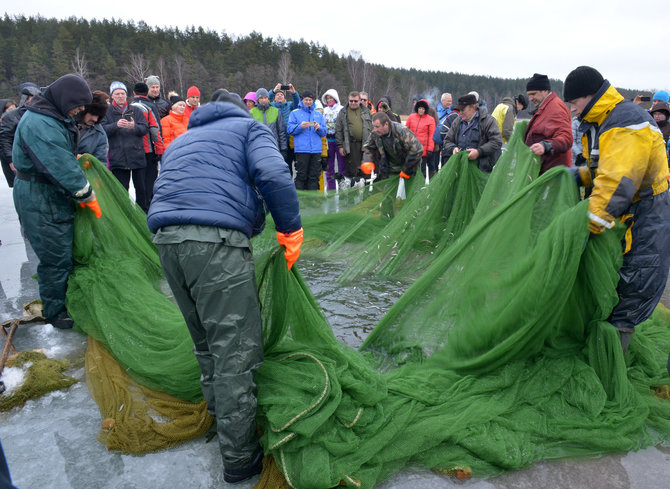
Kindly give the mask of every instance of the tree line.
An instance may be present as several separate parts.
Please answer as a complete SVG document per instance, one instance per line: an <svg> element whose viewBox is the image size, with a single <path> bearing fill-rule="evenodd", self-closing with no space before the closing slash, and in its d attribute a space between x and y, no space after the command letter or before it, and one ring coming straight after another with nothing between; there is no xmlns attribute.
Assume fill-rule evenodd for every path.
<svg viewBox="0 0 670 489"><path fill-rule="evenodd" d="M185 96L188 86L197 85L205 102L218 87L243 94L261 87L272 88L278 83L293 83L298 90L310 88L319 96L330 88L336 88L343 102L350 90L366 90L374 101L385 94L392 98L394 112L409 113L413 99L418 95L428 99L434 107L443 91L450 91L455 98L475 89L492 109L503 97L525 92L526 79L512 79L438 71L392 68L366 62L360 52L353 51L344 57L318 43L266 37L256 31L240 37L192 26L185 29L152 27L143 22L123 22L115 19L89 20L72 17L66 20L48 19L41 17L10 16L6 14L0 21L0 97L16 99L19 83L30 81L45 86L63 74L75 72L83 76L93 89L107 90L113 80L123 81L129 88L149 75L159 76L164 97L171 90ZM562 93L562 81L552 80L553 90ZM634 97L634 91L623 90L624 97Z"/></svg>

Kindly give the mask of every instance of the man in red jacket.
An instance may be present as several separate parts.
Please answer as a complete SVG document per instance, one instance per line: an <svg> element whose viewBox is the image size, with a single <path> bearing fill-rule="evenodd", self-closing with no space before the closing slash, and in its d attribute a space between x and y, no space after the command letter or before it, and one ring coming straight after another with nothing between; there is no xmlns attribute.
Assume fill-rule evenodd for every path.
<svg viewBox="0 0 670 489"><path fill-rule="evenodd" d="M547 75L534 74L527 84L527 95L537 108L528 125L525 136L525 143L534 154L541 156L541 175L552 167L563 165L568 167L572 166L572 156L571 149L573 141L570 112L565 103L553 92Z"/></svg>

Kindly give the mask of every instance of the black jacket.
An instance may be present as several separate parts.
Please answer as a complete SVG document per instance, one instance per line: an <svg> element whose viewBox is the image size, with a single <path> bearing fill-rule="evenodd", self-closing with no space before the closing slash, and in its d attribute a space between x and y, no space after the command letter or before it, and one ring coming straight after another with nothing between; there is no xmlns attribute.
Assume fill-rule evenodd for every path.
<svg viewBox="0 0 670 489"><path fill-rule="evenodd" d="M25 105L5 113L0 121L0 159L3 161L8 163L13 161L12 156L12 148L16 129L21 118L27 109Z"/></svg>
<svg viewBox="0 0 670 489"><path fill-rule="evenodd" d="M108 157L109 161L110 169L138 169L146 167L145 151L143 137L148 133L149 128L144 115L140 108L129 105L125 107L125 112L131 111L135 124L134 129L122 129L117 126L117 122L121 119L123 115L120 108L113 103L109 108L107 114L103 120L102 125L108 137L109 147Z"/></svg>

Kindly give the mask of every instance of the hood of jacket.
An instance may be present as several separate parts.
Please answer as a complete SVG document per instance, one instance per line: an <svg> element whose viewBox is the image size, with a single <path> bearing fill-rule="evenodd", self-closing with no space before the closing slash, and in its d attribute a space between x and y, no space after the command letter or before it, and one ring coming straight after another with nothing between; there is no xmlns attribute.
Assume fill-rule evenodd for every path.
<svg viewBox="0 0 670 489"><path fill-rule="evenodd" d="M326 107L328 106L326 99L327 94L328 95L334 98L336 102L336 105L340 104L340 101L338 93L335 89L329 89L322 95L321 100L325 108Z"/></svg>
<svg viewBox="0 0 670 489"><path fill-rule="evenodd" d="M380 97L377 103L377 108L379 108L380 103L384 101L388 104L390 109L392 110L392 100L390 96L388 95L384 95Z"/></svg>
<svg viewBox="0 0 670 489"><path fill-rule="evenodd" d="M415 104L414 111L414 112L418 113L418 109L421 107L425 108L425 113L427 116L430 105L429 107L429 102L425 99L421 99Z"/></svg>
<svg viewBox="0 0 670 489"><path fill-rule="evenodd" d="M63 119L67 118L67 113L74 108L87 105L92 102L92 94L88 85L84 79L78 75L73 74L69 74L61 77L48 86L43 94L43 98L50 102Z"/></svg>
<svg viewBox="0 0 670 489"><path fill-rule="evenodd" d="M201 106L197 111L193 111L189 119L188 128L190 129L194 127L202 126L214 121L224 118L231 117L243 117L253 119L249 112L243 109L234 103L230 102L211 102Z"/></svg>
<svg viewBox="0 0 670 489"><path fill-rule="evenodd" d="M600 126L617 104L625 99L606 79L587 105L581 115L580 119L586 122L595 123Z"/></svg>
<svg viewBox="0 0 670 489"><path fill-rule="evenodd" d="M312 113L316 110L315 106L313 105L308 107L304 105L303 104L302 99L301 99L298 105L298 108L302 110L311 114Z"/></svg>

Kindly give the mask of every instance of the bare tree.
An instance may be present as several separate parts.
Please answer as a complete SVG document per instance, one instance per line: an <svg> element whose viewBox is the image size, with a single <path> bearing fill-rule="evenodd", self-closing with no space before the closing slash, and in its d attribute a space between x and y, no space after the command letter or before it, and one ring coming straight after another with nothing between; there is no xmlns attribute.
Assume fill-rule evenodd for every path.
<svg viewBox="0 0 670 489"><path fill-rule="evenodd" d="M164 57L160 56L156 62L156 68L160 82L160 86L163 97L167 97L168 89L166 86L167 79L166 78L166 69Z"/></svg>
<svg viewBox="0 0 670 489"><path fill-rule="evenodd" d="M176 83L178 87L178 93L184 94L184 78L186 65L185 61L183 57L175 53L175 71L174 73L176 77Z"/></svg>
<svg viewBox="0 0 670 489"><path fill-rule="evenodd" d="M352 50L347 57L347 66L349 74L351 78L353 87L357 90L361 89L361 85L362 71L361 60L364 65L364 62L361 53L358 51L354 51Z"/></svg>
<svg viewBox="0 0 670 489"><path fill-rule="evenodd" d="M78 46L75 51L75 56L71 63L72 68L75 73L79 75L83 78L86 79L88 75L88 71L87 62L83 53L79 54L81 53Z"/></svg>
<svg viewBox="0 0 670 489"><path fill-rule="evenodd" d="M278 65L278 77L282 84L287 84L292 83L294 74L291 68L291 57L289 51L284 51L281 55Z"/></svg>
<svg viewBox="0 0 670 489"><path fill-rule="evenodd" d="M125 65L124 66L124 70L131 80L135 82L143 81L149 74L150 68L148 63L145 59L143 53L137 54L130 54L130 63Z"/></svg>

